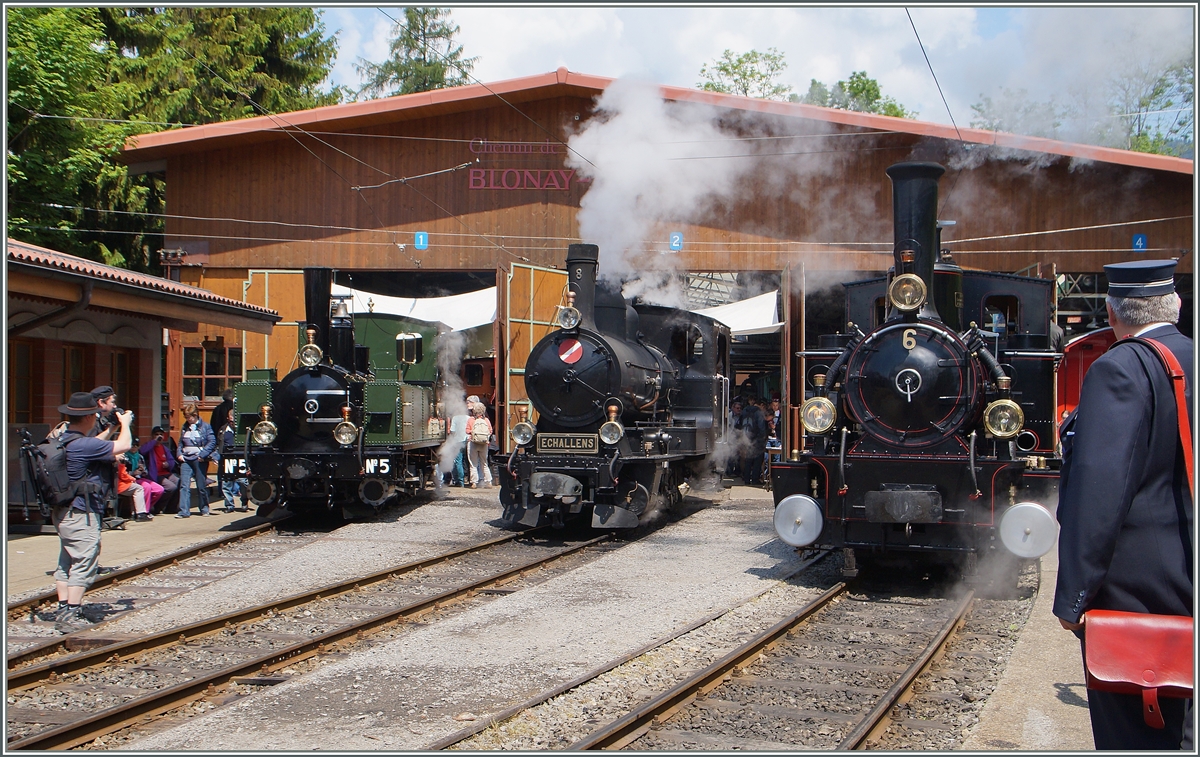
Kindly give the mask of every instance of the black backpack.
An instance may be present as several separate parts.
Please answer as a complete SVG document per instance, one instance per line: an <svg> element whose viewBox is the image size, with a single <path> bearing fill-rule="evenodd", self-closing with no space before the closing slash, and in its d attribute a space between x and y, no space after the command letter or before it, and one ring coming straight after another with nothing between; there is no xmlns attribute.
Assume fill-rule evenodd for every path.
<svg viewBox="0 0 1200 757"><path fill-rule="evenodd" d="M67 470L67 447L71 441L83 437L73 432L67 439L68 431L56 438L49 438L28 450L28 457L39 505L44 516L48 516L52 507L69 506L76 497L100 490L98 486L83 479L72 481Z"/></svg>

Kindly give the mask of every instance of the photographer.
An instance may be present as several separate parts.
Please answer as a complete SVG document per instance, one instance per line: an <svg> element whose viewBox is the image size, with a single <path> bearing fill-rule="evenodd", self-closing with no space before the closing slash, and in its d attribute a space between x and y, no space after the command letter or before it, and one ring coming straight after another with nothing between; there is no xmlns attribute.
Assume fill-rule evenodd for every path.
<svg viewBox="0 0 1200 757"><path fill-rule="evenodd" d="M170 439L162 426L152 427L152 438L138 450L145 464L146 478L162 488L161 498L156 500L157 512L167 512L178 495L179 477L175 472L175 464L176 451L169 445Z"/></svg>
<svg viewBox="0 0 1200 757"><path fill-rule="evenodd" d="M97 414L98 420L91 435L97 438L107 440L117 435L120 431L118 414L124 412L117 404L117 397L114 389L110 386L99 386L90 391L100 410Z"/></svg>
<svg viewBox="0 0 1200 757"><path fill-rule="evenodd" d="M83 480L89 484L88 491L77 496L70 504L52 509L52 518L60 539L60 556L55 576L59 605L55 628L58 632L66 633L87 627L91 622L82 615L82 597L93 582L98 570L101 525L106 503L113 493L116 458L130 449L133 413L128 410L118 416L120 432L114 441L99 439L92 432L97 422L99 406L91 394L80 392L72 395L68 403L59 407L59 412L71 418L63 436L66 440L67 470L71 482Z"/></svg>

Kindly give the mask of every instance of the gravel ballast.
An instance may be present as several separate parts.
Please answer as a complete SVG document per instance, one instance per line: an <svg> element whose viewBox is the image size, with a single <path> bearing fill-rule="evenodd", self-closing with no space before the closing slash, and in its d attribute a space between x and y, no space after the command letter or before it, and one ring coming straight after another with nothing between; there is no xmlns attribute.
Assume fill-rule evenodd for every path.
<svg viewBox="0 0 1200 757"><path fill-rule="evenodd" d="M159 750L422 749L476 719L494 713L621 656L694 621L760 594L801 564L795 552L775 539L770 517L771 503L765 492L754 498L703 510L566 575L424 626L415 624L394 641L370 648L188 723L123 745L124 749ZM425 538L439 542L429 553L445 550L449 532L457 539L470 532L472 515L479 527L476 537L498 532L477 507L432 503L403 518L429 515L431 527ZM406 521L403 538L394 538L385 530L361 535L352 547L340 530L326 558L338 555L339 572L367 571L361 560L416 538L421 529ZM453 512L459 525L446 525Z"/></svg>
<svg viewBox="0 0 1200 757"><path fill-rule="evenodd" d="M271 560L239 570L230 577L199 588L107 624L106 631L113 633L151 633L193 622L434 555L502 534L487 522L499 515L499 505L488 498L464 494L386 513L379 521L357 522L346 525L309 544Z"/></svg>

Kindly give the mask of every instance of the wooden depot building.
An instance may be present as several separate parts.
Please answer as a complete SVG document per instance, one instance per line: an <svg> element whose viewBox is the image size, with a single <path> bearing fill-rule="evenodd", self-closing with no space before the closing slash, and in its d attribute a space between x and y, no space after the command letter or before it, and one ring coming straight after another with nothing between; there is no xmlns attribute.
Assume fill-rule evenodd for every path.
<svg viewBox="0 0 1200 757"><path fill-rule="evenodd" d="M291 366L303 311L300 269L318 264L336 267L339 284L401 297L446 295L497 285L497 418L503 431L510 404L521 401L523 357L546 330L563 290L566 245L580 239L579 211L585 194L613 178L621 157L599 165L568 147L570 137L612 113L597 114L597 100L616 82L563 69L534 76L167 131L132 138L121 155L134 171L164 173L167 185L166 243L182 282L246 304L278 311L282 319L270 335L218 323L174 331L167 353L168 392L173 396L195 394L210 407L220 398L208 392L209 351L240 347L245 367ZM1061 320L1070 332L1089 328L1103 311L1102 265L1139 256L1179 258L1180 287L1190 319L1193 230L1193 163L1187 160L797 104L661 86L662 107L681 122L703 121L730 143L688 158L715 171L731 160L754 160L738 181L739 193L659 217L637 246L647 255L670 254L677 269L709 284L757 278L780 290L781 332L767 337L777 355L793 354L842 316L811 312L805 301L832 283L877 276L891 265L891 196L885 168L903 160L932 160L946 166L938 217L958 222L942 239L961 266L1058 278ZM803 399L803 387L791 386L776 357L781 391L792 405ZM709 180L701 169L693 173L689 191Z"/></svg>

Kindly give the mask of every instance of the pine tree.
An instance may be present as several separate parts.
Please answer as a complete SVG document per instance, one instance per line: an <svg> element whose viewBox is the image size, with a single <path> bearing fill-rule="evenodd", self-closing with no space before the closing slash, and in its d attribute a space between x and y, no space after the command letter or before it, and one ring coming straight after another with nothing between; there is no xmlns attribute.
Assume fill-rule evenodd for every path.
<svg viewBox="0 0 1200 757"><path fill-rule="evenodd" d="M462 58L463 47L455 44L454 38L460 28L450 20L450 10L446 8L423 7L405 8L404 21L394 24L389 59L377 64L360 58L355 67L365 81L357 96L371 98L408 94L463 85L470 81L470 73L479 58Z"/></svg>

